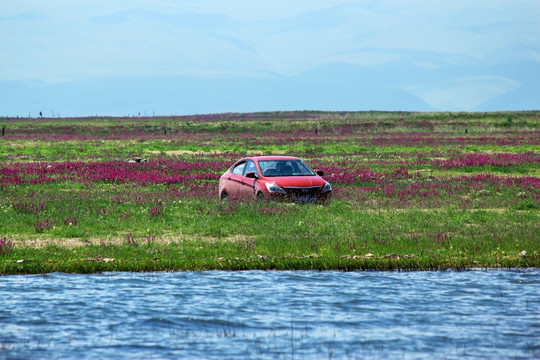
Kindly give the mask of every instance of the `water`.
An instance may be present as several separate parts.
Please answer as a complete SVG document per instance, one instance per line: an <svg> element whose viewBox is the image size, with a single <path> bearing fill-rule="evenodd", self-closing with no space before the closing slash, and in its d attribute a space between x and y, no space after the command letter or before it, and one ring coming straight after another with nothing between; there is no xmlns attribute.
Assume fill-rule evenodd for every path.
<svg viewBox="0 0 540 360"><path fill-rule="evenodd" d="M0 358L20 359L39 358L115 359L130 358L284 359L427 358L540 358L540 270L515 271L421 272L279 272L111 273L92 275L51 274L34 276L0 276Z"/></svg>

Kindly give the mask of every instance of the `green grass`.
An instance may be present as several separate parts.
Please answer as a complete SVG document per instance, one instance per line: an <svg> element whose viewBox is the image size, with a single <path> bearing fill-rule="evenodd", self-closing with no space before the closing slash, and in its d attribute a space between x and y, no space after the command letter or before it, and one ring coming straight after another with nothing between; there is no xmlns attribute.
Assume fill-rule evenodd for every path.
<svg viewBox="0 0 540 360"><path fill-rule="evenodd" d="M220 204L203 201L191 201L168 209L165 215L158 217L135 216L126 222L98 218L90 224L62 225L40 234L32 233L31 224L25 224L29 234L25 237L31 246L33 236L54 240L54 244L43 248L17 247L1 259L0 273L34 273L54 271L79 272L114 270L141 271L168 270L315 269L364 270L368 269L389 270L399 269L414 270L483 267L526 267L539 265L537 227L538 215L530 210L486 211L466 211L450 208L441 210L397 209L362 209L340 200L328 206L279 204L254 205L241 203L228 208ZM68 245L74 236L89 245L72 247ZM525 250L526 256L520 255Z"/></svg>

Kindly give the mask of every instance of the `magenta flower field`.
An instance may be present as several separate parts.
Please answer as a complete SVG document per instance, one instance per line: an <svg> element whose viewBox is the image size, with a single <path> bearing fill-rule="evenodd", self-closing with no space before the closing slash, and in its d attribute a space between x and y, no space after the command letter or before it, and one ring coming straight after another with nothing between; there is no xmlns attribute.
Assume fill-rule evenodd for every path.
<svg viewBox="0 0 540 360"><path fill-rule="evenodd" d="M0 187L75 183L91 187L106 184L146 186L159 185L173 187L178 196L196 196L215 200L219 176L239 157L256 154L288 154L302 157L314 168L325 172L327 180L335 184L335 198L353 202L365 201L367 192L375 203L392 201L397 205L409 206L409 202L434 203L463 202L463 198L482 190L505 194L498 199L506 206L518 203L524 198L538 203L540 144L539 117L537 113L485 115L475 119L473 114L461 119L454 114L408 118L401 114L321 113L297 112L292 113L224 114L164 118L40 119L5 119L7 134L1 140L3 162L0 166ZM507 124L510 116L521 119L511 128ZM129 163L129 159L136 156L145 159L142 163ZM483 202L493 205L497 200L485 198ZM516 197L509 199L510 192Z"/></svg>

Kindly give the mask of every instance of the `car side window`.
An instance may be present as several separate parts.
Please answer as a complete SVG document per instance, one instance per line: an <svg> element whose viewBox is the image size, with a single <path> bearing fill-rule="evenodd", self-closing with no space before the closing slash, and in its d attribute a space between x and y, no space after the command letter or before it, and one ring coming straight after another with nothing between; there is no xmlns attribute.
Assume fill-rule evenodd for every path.
<svg viewBox="0 0 540 360"><path fill-rule="evenodd" d="M257 176L257 170L254 162L250 160L248 160L247 163L244 174L247 174L249 172L254 172Z"/></svg>
<svg viewBox="0 0 540 360"><path fill-rule="evenodd" d="M241 162L243 163L238 164L233 168L232 173L236 175L243 175L243 172L246 165L246 162Z"/></svg>

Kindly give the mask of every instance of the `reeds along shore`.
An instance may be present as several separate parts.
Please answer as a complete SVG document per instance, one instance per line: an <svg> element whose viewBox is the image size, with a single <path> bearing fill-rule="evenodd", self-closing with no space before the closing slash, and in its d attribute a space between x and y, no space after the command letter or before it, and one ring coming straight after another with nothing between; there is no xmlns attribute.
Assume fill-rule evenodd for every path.
<svg viewBox="0 0 540 360"><path fill-rule="evenodd" d="M242 269L395 270L461 269L484 267L538 267L540 263L539 209L540 199L540 112L462 113L349 112L314 112L304 111L147 118L0 119L5 134L0 137L0 274L67 272ZM220 175L238 158L256 154L289 154L303 158L313 169L322 170L333 187L334 200L329 206L274 203L255 204L245 203L219 204L216 187Z"/></svg>

